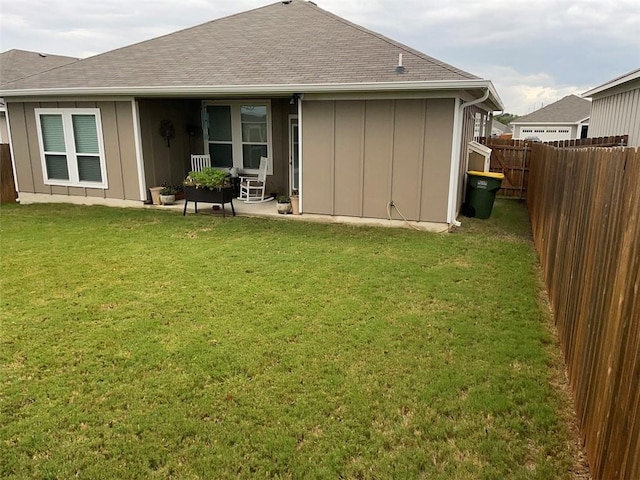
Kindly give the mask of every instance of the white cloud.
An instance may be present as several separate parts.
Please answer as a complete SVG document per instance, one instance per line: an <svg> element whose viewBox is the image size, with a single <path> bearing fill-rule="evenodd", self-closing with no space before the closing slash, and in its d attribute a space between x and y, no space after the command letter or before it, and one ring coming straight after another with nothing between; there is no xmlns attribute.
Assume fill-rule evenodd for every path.
<svg viewBox="0 0 640 480"><path fill-rule="evenodd" d="M482 73L484 78L491 78L505 105L505 111L519 115L524 115L556 101L570 94L580 95L589 89L590 85L583 84L577 85L569 85L561 84L548 73L542 72L531 74L521 74L510 67L502 66L489 66Z"/></svg>

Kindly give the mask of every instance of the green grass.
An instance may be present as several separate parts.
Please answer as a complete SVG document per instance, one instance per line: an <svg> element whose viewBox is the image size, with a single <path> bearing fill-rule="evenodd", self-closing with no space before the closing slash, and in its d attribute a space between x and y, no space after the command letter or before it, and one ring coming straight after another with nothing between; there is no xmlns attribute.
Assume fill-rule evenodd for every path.
<svg viewBox="0 0 640 480"><path fill-rule="evenodd" d="M516 202L498 201L491 220L465 219L458 232L448 235L394 229L354 227L244 218L222 218L159 211L61 205L3 206L1 210L0 478L308 478L549 479L568 478L574 456L567 424L568 401L551 380L558 367L557 347L544 306L539 301L539 279L524 207Z"/></svg>

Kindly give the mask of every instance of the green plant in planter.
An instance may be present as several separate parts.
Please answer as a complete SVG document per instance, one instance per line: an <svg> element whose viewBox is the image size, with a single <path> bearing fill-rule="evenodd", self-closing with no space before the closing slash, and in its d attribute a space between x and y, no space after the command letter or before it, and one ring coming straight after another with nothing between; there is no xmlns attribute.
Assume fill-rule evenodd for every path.
<svg viewBox="0 0 640 480"><path fill-rule="evenodd" d="M286 214L291 212L292 209L290 197L287 195L279 195L276 197L277 205L277 209L278 213L282 214Z"/></svg>
<svg viewBox="0 0 640 480"><path fill-rule="evenodd" d="M178 190L175 186L171 185L165 185L160 192L160 195L176 195L178 191Z"/></svg>
<svg viewBox="0 0 640 480"><path fill-rule="evenodd" d="M231 185L230 175L227 171L211 167L204 167L201 171L195 172L189 172L189 174L183 183L183 185L197 188L220 189Z"/></svg>

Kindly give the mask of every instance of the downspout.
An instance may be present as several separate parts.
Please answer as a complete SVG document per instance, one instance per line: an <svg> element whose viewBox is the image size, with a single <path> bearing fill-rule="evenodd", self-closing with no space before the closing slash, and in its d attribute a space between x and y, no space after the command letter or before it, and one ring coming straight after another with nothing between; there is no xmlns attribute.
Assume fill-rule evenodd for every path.
<svg viewBox="0 0 640 480"><path fill-rule="evenodd" d="M448 225L460 226L461 224L456 219L456 205L458 189L458 183L460 162L462 125L464 120L464 109L483 102L489 98L490 91L486 86L483 96L465 103L459 104L460 98L455 99L456 105L454 113L453 146L452 151L450 177L449 194L447 221Z"/></svg>
<svg viewBox="0 0 640 480"><path fill-rule="evenodd" d="M302 103L302 99L300 94L297 99L298 127L298 181L299 209L299 214L303 214L303 185L302 181L303 175L303 157L302 153L303 149L303 136Z"/></svg>

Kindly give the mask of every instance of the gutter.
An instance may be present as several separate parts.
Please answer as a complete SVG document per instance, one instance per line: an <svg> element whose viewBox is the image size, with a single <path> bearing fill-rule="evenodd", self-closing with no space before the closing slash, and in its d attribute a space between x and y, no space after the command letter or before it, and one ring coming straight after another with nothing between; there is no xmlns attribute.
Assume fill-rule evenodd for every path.
<svg viewBox="0 0 640 480"><path fill-rule="evenodd" d="M456 203L458 191L458 182L460 165L461 139L462 128L464 116L464 109L474 105L480 104L488 99L490 94L490 89L487 87L482 97L460 104L460 99L456 99L456 107L454 113L454 129L452 139L452 147L449 192L447 219L447 224L460 227L461 223L456 220Z"/></svg>
<svg viewBox="0 0 640 480"><path fill-rule="evenodd" d="M492 100L502 109L502 103L490 80L477 80L382 82L314 84L282 84L260 85L168 86L136 86L113 87L65 87L18 89L0 90L0 95L7 97L58 96L94 96L98 95L121 96L166 96L223 95L248 96L257 95L290 95L295 92L314 93L361 92L438 90L484 89L492 93Z"/></svg>

